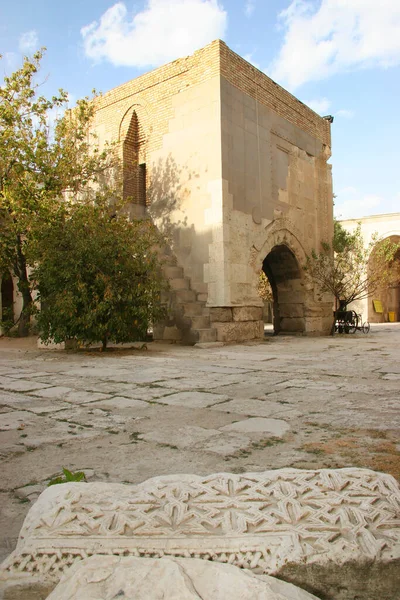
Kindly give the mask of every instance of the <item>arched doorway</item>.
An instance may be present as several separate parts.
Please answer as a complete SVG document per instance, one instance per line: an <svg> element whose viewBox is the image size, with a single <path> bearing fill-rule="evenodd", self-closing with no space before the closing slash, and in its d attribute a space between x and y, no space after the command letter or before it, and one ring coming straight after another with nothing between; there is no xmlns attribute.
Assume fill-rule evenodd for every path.
<svg viewBox="0 0 400 600"><path fill-rule="evenodd" d="M9 272L3 274L1 282L1 320L4 322L12 322L14 315L14 287L12 278Z"/></svg>
<svg viewBox="0 0 400 600"><path fill-rule="evenodd" d="M134 104L125 114L120 125L119 138L121 143L122 157L123 193L123 198L128 202L132 216L143 216L147 203L147 180L146 157L146 147L147 137L144 125L146 113L142 106Z"/></svg>
<svg viewBox="0 0 400 600"><path fill-rule="evenodd" d="M376 291L368 300L368 319L370 322L395 321L400 322L400 248L396 253L394 259L391 264L390 269L393 275L393 282L389 285ZM390 235L386 239L393 243L400 244L400 235ZM383 313L377 312L376 300L379 300L381 305L378 310L382 309ZM373 262L373 252L369 260Z"/></svg>
<svg viewBox="0 0 400 600"><path fill-rule="evenodd" d="M305 322L304 291L304 287L302 279L302 272L298 262L293 252L284 244L280 244L273 247L264 260L262 265L262 269L268 279L272 289L273 299L273 328L275 334L284 333L303 333L306 329Z"/></svg>

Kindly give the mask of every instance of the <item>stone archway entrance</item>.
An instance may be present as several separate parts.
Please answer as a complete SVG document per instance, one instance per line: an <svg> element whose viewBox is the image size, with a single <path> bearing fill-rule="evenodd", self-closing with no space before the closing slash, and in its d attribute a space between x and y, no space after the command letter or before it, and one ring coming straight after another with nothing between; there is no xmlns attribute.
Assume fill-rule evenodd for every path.
<svg viewBox="0 0 400 600"><path fill-rule="evenodd" d="M275 334L284 333L302 333L306 331L305 322L305 309L304 286L302 280L302 272L294 253L284 244L280 244L273 247L263 261L262 268L270 283L273 295L273 325Z"/></svg>
<svg viewBox="0 0 400 600"><path fill-rule="evenodd" d="M393 321L400 322L400 250L398 250L390 267L393 271L395 277L398 276L390 286L382 288L374 293L375 294L368 299L368 320L371 322ZM381 303L383 313L377 313L374 306L374 300L378 299ZM400 235L391 235L384 239L388 239L392 242L398 244L400 243ZM373 261L373 253L370 258L370 262Z"/></svg>

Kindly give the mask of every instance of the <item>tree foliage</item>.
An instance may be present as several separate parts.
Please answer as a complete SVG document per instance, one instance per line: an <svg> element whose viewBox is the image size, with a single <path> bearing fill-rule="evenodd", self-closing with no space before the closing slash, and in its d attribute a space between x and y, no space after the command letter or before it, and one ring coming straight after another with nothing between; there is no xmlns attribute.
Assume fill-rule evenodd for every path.
<svg viewBox="0 0 400 600"><path fill-rule="evenodd" d="M323 243L320 252L313 251L307 258L305 268L319 285L322 292L329 292L335 297L337 304L343 307L354 301L363 299L372 295L381 288L395 283L399 281L398 261L395 261L396 253L400 246L389 239L379 240L377 234L373 235L369 244L365 245L361 230L360 222L354 232L350 233L344 229L340 222L334 221L334 236L331 244Z"/></svg>
<svg viewBox="0 0 400 600"><path fill-rule="evenodd" d="M259 274L258 285L258 293L264 302L273 302L273 294L271 286L269 280L262 269Z"/></svg>
<svg viewBox="0 0 400 600"><path fill-rule="evenodd" d="M98 202L74 205L68 209L61 207L54 219L51 227L45 227L30 248L30 258L37 264L31 276L41 304L41 309L37 316L38 326L43 340L59 342L74 339L84 345L101 341L104 349L109 341L117 343L145 339L149 325L165 316L160 296L165 287L160 269L156 247L160 240L160 235L149 220L129 221L123 213L116 214L103 199Z"/></svg>
<svg viewBox="0 0 400 600"><path fill-rule="evenodd" d="M26 245L35 234L37 223L50 222L52 213L58 208L63 193L66 189L75 196L88 185L96 183L112 162L112 153L106 150L101 152L89 137L89 127L93 114L93 102L88 98L79 101L74 111L66 110L69 95L63 90L49 100L40 94L40 84L37 79L43 52L39 50L31 59L25 57L22 67L5 79L0 89L0 272L9 271L18 278L18 286L23 298L23 310L19 326L20 334L26 334L32 305L32 296L27 270ZM51 117L55 110L60 110L60 115L51 126Z"/></svg>

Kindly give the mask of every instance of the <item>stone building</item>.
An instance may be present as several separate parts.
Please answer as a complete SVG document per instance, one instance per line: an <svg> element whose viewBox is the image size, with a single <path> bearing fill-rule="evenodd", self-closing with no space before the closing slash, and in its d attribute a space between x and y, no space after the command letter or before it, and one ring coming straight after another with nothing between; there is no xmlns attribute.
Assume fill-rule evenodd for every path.
<svg viewBox="0 0 400 600"><path fill-rule="evenodd" d="M363 320L367 320L371 323L393 321L400 321L400 280L398 283L386 288L379 290L369 297L351 304L349 308L354 310L358 313L362 314ZM378 240L390 239L393 243L400 243L400 213L393 213L389 214L375 215L356 219L342 220L341 223L346 230L352 233L360 222L362 236L366 247L369 245L374 235L377 235ZM400 250L396 255L395 260L400 262ZM380 302L377 306L376 301Z"/></svg>
<svg viewBox="0 0 400 600"><path fill-rule="evenodd" d="M125 197L133 197L138 212L147 206L160 225L168 227L172 237L172 260L166 270L171 285L169 321L155 329L155 336L164 339L194 341L240 341L263 338L262 303L256 290L261 268L269 278L274 294L274 326L276 332L301 332L312 335L327 333L331 325L332 305L330 296L321 297L302 268L306 253L332 236L332 199L331 168L327 162L331 153L330 124L227 47L224 42L217 40L188 57L177 60L118 87L105 94L98 102L95 118L95 128L99 141L118 140L123 164Z"/></svg>
<svg viewBox="0 0 400 600"><path fill-rule="evenodd" d="M332 297L320 295L303 269L306 254L333 235L331 168L327 162L331 153L330 124L226 46L224 42L217 40L188 57L177 60L107 92L97 102L94 126L100 145L107 140L118 140L122 159L125 197L134 199L136 212L149 210L161 228L166 228L171 236L171 254L165 270L171 284L169 321L155 328L155 338L187 341L239 341L263 338L262 302L257 291L260 269L264 270L270 281L274 297L274 332L298 332L311 335L329 333L332 317Z"/></svg>

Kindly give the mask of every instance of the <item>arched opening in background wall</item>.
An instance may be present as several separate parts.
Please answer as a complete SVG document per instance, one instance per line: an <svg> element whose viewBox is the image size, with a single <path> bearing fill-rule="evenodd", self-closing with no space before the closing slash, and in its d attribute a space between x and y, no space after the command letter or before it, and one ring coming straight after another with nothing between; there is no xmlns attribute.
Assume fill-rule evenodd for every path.
<svg viewBox="0 0 400 600"><path fill-rule="evenodd" d="M396 254L393 262L391 268L396 276L397 275L395 283L387 287L381 289L374 293L374 295L368 299L368 320L371 322L375 322L400 321L400 248ZM399 244L400 242L400 236L395 235L387 237L391 242ZM377 306L379 311L382 307L382 312L377 312ZM371 262L373 259L373 255L372 253L370 260ZM377 305L376 301L380 302L381 306Z"/></svg>
<svg viewBox="0 0 400 600"><path fill-rule="evenodd" d="M273 326L275 334L284 333L303 333L305 330L305 320L304 293L302 281L302 273L296 257L292 252L285 244L274 246L263 261L262 269L268 279L272 289L273 299Z"/></svg>
<svg viewBox="0 0 400 600"><path fill-rule="evenodd" d="M134 110L123 144L122 153L123 157L122 161L123 167L123 194L124 200L129 200L134 204L142 206L146 206L146 167L144 147L145 143L145 137L139 122L136 112Z"/></svg>
<svg viewBox="0 0 400 600"><path fill-rule="evenodd" d="M9 321L13 319L14 315L14 288L13 281L11 276L9 272L4 273L1 281L1 317L2 321Z"/></svg>

